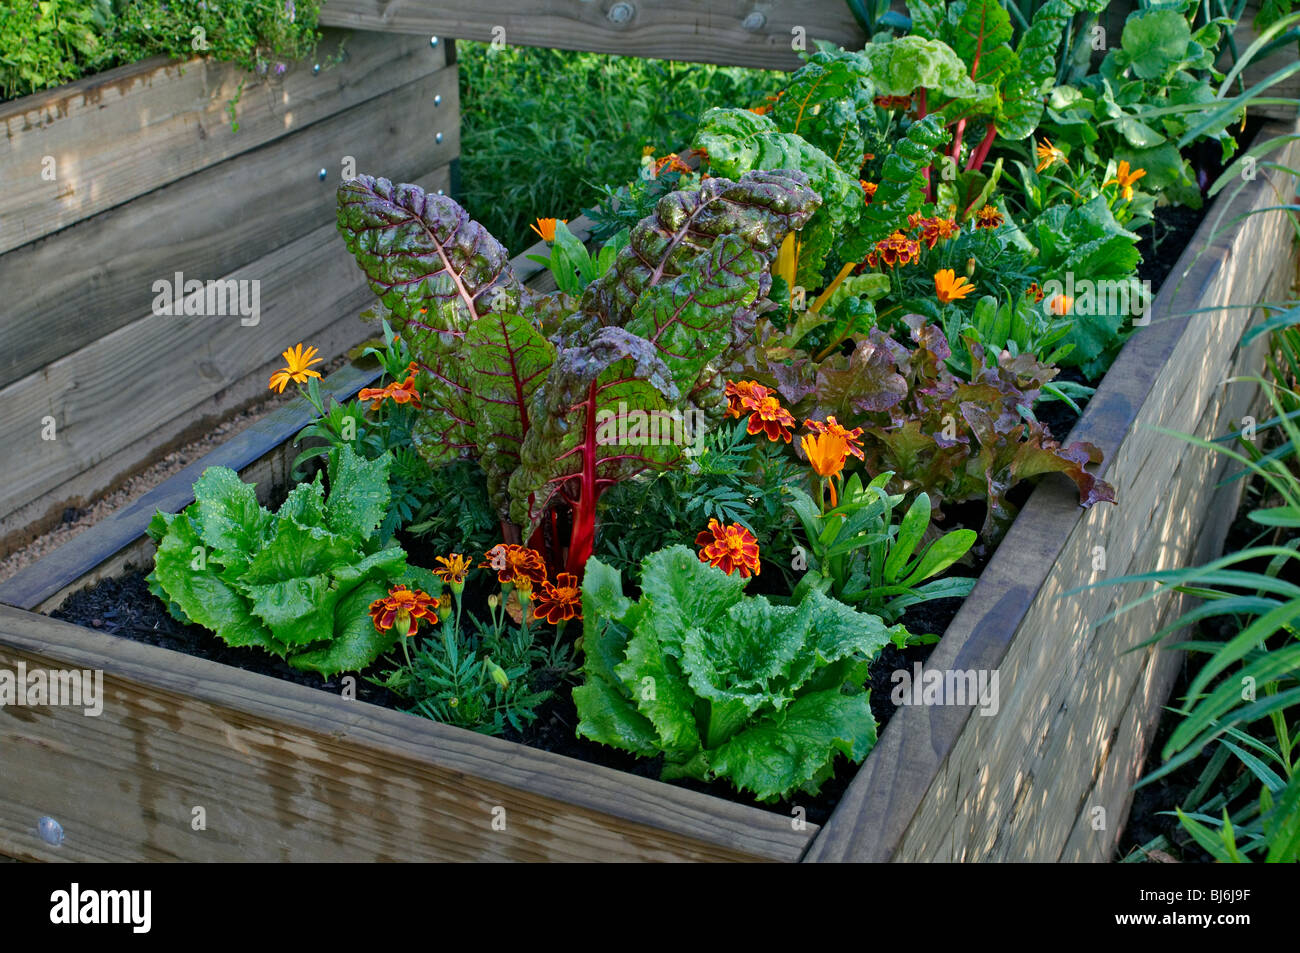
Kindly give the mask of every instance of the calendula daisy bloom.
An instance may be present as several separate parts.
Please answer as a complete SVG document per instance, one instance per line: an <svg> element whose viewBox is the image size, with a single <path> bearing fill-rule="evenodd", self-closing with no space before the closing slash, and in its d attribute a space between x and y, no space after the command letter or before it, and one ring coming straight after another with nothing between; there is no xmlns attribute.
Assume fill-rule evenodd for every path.
<svg viewBox="0 0 1300 953"><path fill-rule="evenodd" d="M1037 146L1036 150L1039 161L1035 171L1040 173L1058 161L1064 164L1068 164L1068 160L1062 151L1053 145L1048 139L1044 138Z"/></svg>
<svg viewBox="0 0 1300 953"><path fill-rule="evenodd" d="M976 226L982 228L996 228L1004 223L1004 218L997 208L990 205L985 205L976 213Z"/></svg>
<svg viewBox="0 0 1300 953"><path fill-rule="evenodd" d="M696 545L700 547L699 556L700 560L721 569L728 575L738 571L742 578L759 575L761 568L758 543L752 533L740 524L721 525L716 518L710 518L708 529L697 534Z"/></svg>
<svg viewBox="0 0 1300 953"><path fill-rule="evenodd" d="M751 414L745 431L752 436L762 432L772 441L784 440L787 444L792 441L792 432L796 425L796 420L780 403L777 397L769 393L757 399L745 398L742 403L744 409Z"/></svg>
<svg viewBox="0 0 1300 953"><path fill-rule="evenodd" d="M1146 175L1146 171L1140 168L1130 171L1130 163L1126 160L1121 160L1118 166L1115 177L1103 183L1103 187L1112 183L1120 186L1123 198L1127 201L1132 201L1134 194L1133 185L1137 180Z"/></svg>
<svg viewBox="0 0 1300 953"><path fill-rule="evenodd" d="M817 434L831 433L845 440L847 452L860 460L865 460L864 454L861 444L861 440L864 432L862 428L847 429L837 422L834 415L827 417L825 422L809 419L805 420L805 426Z"/></svg>
<svg viewBox="0 0 1300 953"><path fill-rule="evenodd" d="M441 579L456 592L463 588L468 571L472 565L472 561L461 554L453 553L448 556L436 556L436 562L442 565L432 571Z"/></svg>
<svg viewBox="0 0 1300 953"><path fill-rule="evenodd" d="M954 270L950 269L942 269L934 274L936 295L941 303L945 304L958 300L962 300L975 289L974 285L964 277L956 277Z"/></svg>
<svg viewBox="0 0 1300 953"><path fill-rule="evenodd" d="M1073 297L1063 294L1057 294L1052 297L1048 304L1051 313L1061 316L1069 314L1074 302Z"/></svg>
<svg viewBox="0 0 1300 953"><path fill-rule="evenodd" d="M555 240L555 236L557 225L557 221L561 221L567 224L567 219L561 220L554 218L537 218L536 223L529 226L543 241L552 242Z"/></svg>
<svg viewBox="0 0 1300 953"><path fill-rule="evenodd" d="M411 590L402 584L389 589L389 596L371 602L369 613L377 631L384 632L396 627L405 638L415 635L418 629L419 620L423 619L434 625L439 620L434 611L441 601L420 590Z"/></svg>
<svg viewBox="0 0 1300 953"><path fill-rule="evenodd" d="M322 362L320 358L315 356L318 352L316 347L307 347L304 352L304 345L300 343L294 348L286 350L281 354L287 365L276 372L270 377L269 388L281 393L291 380L298 383L304 383L310 378L321 378L319 371L310 369L310 365Z"/></svg>
<svg viewBox="0 0 1300 953"><path fill-rule="evenodd" d="M480 568L488 568L496 570L500 584L514 584L521 590L530 593L536 588L540 587L548 580L544 560L539 552L519 545L502 543L496 545L485 554L485 562L480 564Z"/></svg>
<svg viewBox="0 0 1300 953"><path fill-rule="evenodd" d="M723 390L728 402L726 415L738 418L745 416L744 401L748 398L756 401L768 396L770 392L768 388L754 381L727 381Z"/></svg>
<svg viewBox="0 0 1300 953"><path fill-rule="evenodd" d="M1035 303L1041 302L1044 297L1044 293L1037 282L1032 282L1030 286L1026 290L1025 295L1033 298Z"/></svg>
<svg viewBox="0 0 1300 953"><path fill-rule="evenodd" d="M422 407L419 394L414 385L415 375L418 370L418 365L413 361L408 367L408 376L401 382L393 382L382 388L364 388L357 394L360 401L372 400L371 410L378 409L384 400L390 399L399 404L409 403L414 407L418 409Z"/></svg>
<svg viewBox="0 0 1300 953"><path fill-rule="evenodd" d="M533 619L543 619L553 625L576 618L581 619L581 590L577 576L569 573L558 573L555 585L545 583L533 609Z"/></svg>

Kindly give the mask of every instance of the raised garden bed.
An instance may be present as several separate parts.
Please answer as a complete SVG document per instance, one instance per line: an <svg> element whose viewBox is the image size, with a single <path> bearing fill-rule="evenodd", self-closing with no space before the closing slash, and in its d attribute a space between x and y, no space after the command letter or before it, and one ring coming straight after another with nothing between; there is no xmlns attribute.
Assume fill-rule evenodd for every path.
<svg viewBox="0 0 1300 953"><path fill-rule="evenodd" d="M1049 477L1037 487L926 664L933 669L998 671L1002 690L997 714L981 715L972 707L910 706L898 710L824 825L467 731L43 617L68 593L148 555L142 532L155 505L174 511L189 501L196 471L219 461L272 484L285 459L284 441L304 420L282 410L217 459L206 460L76 541L74 553L54 553L1 588L0 666L102 669L106 697L102 716L87 719L79 709L6 707L0 713L0 762L23 766L0 779L0 852L28 859L343 860L347 859L1102 860L1111 857L1138 768L1168 689L1172 653L1126 652L1159 625L1155 611L1129 613L1095 629L1093 624L1130 592L1105 588L1062 594L1104 576L1189 563L1220 546L1237 487L1216 490L1219 462L1153 427L1216 435L1254 406L1254 388L1225 379L1258 367L1259 351L1237 347L1258 302L1280 298L1274 277L1290 275L1291 231L1281 215L1253 215L1212 238L1219 210L1212 207L1152 306L1150 324L1128 342L1070 436L1099 445L1121 505L1080 509L1074 489ZM1236 196L1224 223L1249 210L1271 207L1294 188L1291 178L1263 172ZM35 832L41 816L56 818L67 835L61 846L49 846ZM191 829L195 807L204 807L207 830ZM1295 164L1300 147L1293 141L1280 164ZM363 382L346 376L335 388L345 393Z"/></svg>
<svg viewBox="0 0 1300 953"><path fill-rule="evenodd" d="M0 547L19 545L58 522L69 507L79 507L206 429L215 420L265 393L265 380L281 338L310 336L328 358L344 352L367 335L356 316L370 294L333 236L334 186L351 163L385 163L401 178L450 191L459 141L458 85L453 43L329 30L314 62L292 63L283 76L254 77L231 65L198 58L183 62L154 58L0 105L0 176L14 184L0 199L0 284L5 290L5 319L0 329L0 435L12 450L0 463ZM179 273L184 281L221 286L222 300L207 292L198 313L160 309L158 282L173 286ZM391 117L399 114L436 132L420 139L407 135Z"/></svg>

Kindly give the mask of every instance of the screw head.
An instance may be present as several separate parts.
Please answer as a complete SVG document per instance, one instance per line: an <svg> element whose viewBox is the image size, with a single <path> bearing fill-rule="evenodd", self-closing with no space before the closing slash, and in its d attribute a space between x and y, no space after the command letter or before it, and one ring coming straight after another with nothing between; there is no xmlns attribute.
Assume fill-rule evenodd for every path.
<svg viewBox="0 0 1300 953"><path fill-rule="evenodd" d="M48 816L44 816L39 819L37 826L37 831L42 840L53 846L60 846L64 839L64 832L59 822Z"/></svg>
<svg viewBox="0 0 1300 953"><path fill-rule="evenodd" d="M439 44L439 37L435 36L431 36L430 40L430 44L431 48L436 48Z"/></svg>
<svg viewBox="0 0 1300 953"><path fill-rule="evenodd" d="M441 94L436 94L433 100L435 107L441 106L442 98Z"/></svg>
<svg viewBox="0 0 1300 953"><path fill-rule="evenodd" d="M624 2L620 2L613 4L607 13L607 19L616 24L623 24L629 22L633 17L635 9L632 3Z"/></svg>
<svg viewBox="0 0 1300 953"><path fill-rule="evenodd" d="M435 143L441 143L444 137L442 132L438 132L435 136Z"/></svg>
<svg viewBox="0 0 1300 953"><path fill-rule="evenodd" d="M763 12L755 10L746 15L742 21L742 27L746 30L752 32L756 32L762 29L766 24L766 16Z"/></svg>
<svg viewBox="0 0 1300 953"><path fill-rule="evenodd" d="M322 181L326 180L328 174L326 168L320 168L318 175L319 179Z"/></svg>

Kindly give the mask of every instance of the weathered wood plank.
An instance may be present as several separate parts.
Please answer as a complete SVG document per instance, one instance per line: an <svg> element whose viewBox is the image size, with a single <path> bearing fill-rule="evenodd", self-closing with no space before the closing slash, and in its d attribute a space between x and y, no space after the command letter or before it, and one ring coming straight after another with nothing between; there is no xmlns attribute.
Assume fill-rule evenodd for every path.
<svg viewBox="0 0 1300 953"><path fill-rule="evenodd" d="M307 399L298 398L253 423L226 442L30 566L0 584L0 603L22 609L48 612L57 606L55 594L65 594L74 583L78 589L120 571L129 561L147 554L135 547L155 511L178 512L194 501L193 484L207 467L224 466L241 472L245 480L258 482L259 495L265 504L272 483L287 481L289 464L297 451L289 441L317 416ZM326 400L346 401L378 377L380 371L348 365L321 381L321 393Z"/></svg>
<svg viewBox="0 0 1300 953"><path fill-rule="evenodd" d="M1016 858L1056 856L1070 832L1040 829L1061 817L1074 823L1078 805L1057 791L1054 799L1038 798L1027 779L1033 754L1075 727L1070 720L1054 720L1066 699L1058 693L1091 645L1090 623L1103 615L1120 595L1104 589L1061 600L1061 592L1092 580L1092 547L1102 544L1120 554L1135 552L1184 447L1139 428L1160 424L1189 429L1197 421L1232 354L1248 312L1234 311L1229 318L1179 316L1199 304L1257 301L1267 282L1266 268L1285 257L1289 245L1276 217L1267 225L1257 216L1199 259L1182 284L1167 282L1153 308L1153 323L1132 340L1108 374L1071 438L1096 442L1108 456L1103 472L1119 489L1119 506L1080 511L1071 489L1046 481L1036 490L929 661L931 668L998 671L1002 690L997 716L981 718L965 707L907 707L898 712L809 853L809 859L982 859L989 856L1000 832L1032 831L1033 844L1018 841ZM1249 187L1237 204L1248 208L1272 204L1272 185L1262 181ZM1160 538L1162 561L1187 556L1189 540ZM1180 270L1207 244L1212 221L1206 221L1188 246ZM1164 400L1193 376L1192 400ZM1194 525L1200 510L1181 512ZM1152 471L1150 461L1159 461L1168 473ZM1080 743L1070 757L1087 756ZM1238 265L1237 259L1250 256L1254 264Z"/></svg>
<svg viewBox="0 0 1300 953"><path fill-rule="evenodd" d="M793 42L802 38L804 49L813 50L817 38L860 49L866 37L842 0L806 0L800 4L740 3L730 0L638 0L622 3L575 0L479 0L473 4L427 0L328 0L321 10L320 23L354 29L446 36L486 42L496 39L509 44L786 70L802 65Z"/></svg>
<svg viewBox="0 0 1300 953"><path fill-rule="evenodd" d="M159 453L191 423L265 392L267 377L281 362L278 353L300 341L319 342L324 354L337 353L365 338L371 329L355 318L374 298L332 224L325 225L223 278L262 281L262 318L257 326L243 327L238 317L144 317L49 365L45 370L0 390L0 439L13 451L4 459L0 492L0 514L11 514L36 502L42 512L60 512L66 501L89 496L146 463L150 453ZM446 188L448 173L445 167L419 181L428 189ZM54 417L56 440L42 440L43 417Z"/></svg>
<svg viewBox="0 0 1300 953"><path fill-rule="evenodd" d="M794 831L788 818L423 719L0 606L0 664L103 670L105 699L103 715L92 718L70 707L0 708L0 764L11 766L0 777L0 852L25 859L54 860L656 860L797 860L815 830ZM45 814L61 821L67 840L56 849L35 837L35 822ZM194 807L205 808L207 830L191 829Z"/></svg>
<svg viewBox="0 0 1300 953"><path fill-rule="evenodd" d="M424 75L374 100L363 102L229 161L218 163L103 214L0 256L0 286L5 289L5 321L0 324L0 387L41 371L45 365L149 313L156 296L155 281L171 282L176 273L202 281L219 278L334 220L335 194L345 156L353 158L358 172L383 167L394 179L408 179L446 164L459 153L457 72L455 66Z"/></svg>
<svg viewBox="0 0 1300 953"><path fill-rule="evenodd" d="M322 62L335 54L345 38L346 61L313 75L310 63L294 64L282 80L246 74L230 64L199 59L183 62L154 58L0 105L0 173L8 187L0 193L0 253L10 250L281 137L444 67L444 50L419 39L328 30L319 52ZM238 132L233 132L227 104L237 96ZM43 176L47 157L54 159L53 180Z"/></svg>

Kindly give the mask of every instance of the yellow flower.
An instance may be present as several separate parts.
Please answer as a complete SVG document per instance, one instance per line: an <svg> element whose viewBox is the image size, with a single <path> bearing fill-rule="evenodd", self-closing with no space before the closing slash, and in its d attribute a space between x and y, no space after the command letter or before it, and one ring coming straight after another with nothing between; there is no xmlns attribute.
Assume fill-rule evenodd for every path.
<svg viewBox="0 0 1300 953"><path fill-rule="evenodd" d="M472 567L472 561L461 554L453 553L448 556L437 556L436 561L442 565L432 571L457 593L463 589L467 572Z"/></svg>
<svg viewBox="0 0 1300 953"><path fill-rule="evenodd" d="M997 208L986 204L976 214L976 227L985 228L996 228L1003 224L1004 218Z"/></svg>
<svg viewBox="0 0 1300 953"><path fill-rule="evenodd" d="M1053 296L1048 303L1049 310L1054 314L1061 316L1069 314L1073 306L1074 300L1071 296L1063 294L1059 294Z"/></svg>
<svg viewBox="0 0 1300 953"><path fill-rule="evenodd" d="M529 227L536 232L542 240L549 242L554 242L557 225L557 218L537 218L536 223ZM567 224L567 219L565 220L558 220Z"/></svg>
<svg viewBox="0 0 1300 953"><path fill-rule="evenodd" d="M1110 179L1103 183L1103 187L1113 183L1120 186L1123 198L1127 201L1131 201L1134 195L1133 184L1147 173L1141 168L1130 171L1130 163L1126 160L1121 160L1118 166L1115 178Z"/></svg>
<svg viewBox="0 0 1300 953"><path fill-rule="evenodd" d="M1040 173L1058 161L1064 164L1068 164L1068 160L1062 151L1054 145L1045 137L1036 149L1039 162L1035 171Z"/></svg>
<svg viewBox="0 0 1300 953"><path fill-rule="evenodd" d="M323 360L315 356L318 352L315 347L308 347L303 351L304 344L300 343L295 347L282 352L282 356L286 363L285 367L275 372L270 378L269 389L274 389L281 393L291 380L298 383L304 383L310 378L321 378L319 371L309 369L311 364L318 363Z"/></svg>
<svg viewBox="0 0 1300 953"><path fill-rule="evenodd" d="M936 294L940 302L944 304L963 299L971 292L975 290L975 286L964 277L956 277L953 269L942 269L934 275Z"/></svg>

